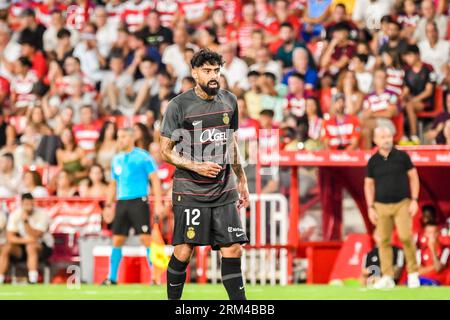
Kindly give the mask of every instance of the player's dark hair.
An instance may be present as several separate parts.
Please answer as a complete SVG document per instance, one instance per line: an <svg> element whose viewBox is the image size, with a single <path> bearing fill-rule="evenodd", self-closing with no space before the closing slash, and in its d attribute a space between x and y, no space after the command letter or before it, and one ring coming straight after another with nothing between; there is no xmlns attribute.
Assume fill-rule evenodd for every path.
<svg viewBox="0 0 450 320"><path fill-rule="evenodd" d="M33 200L34 198L32 194L30 193L23 193L21 196L21 200Z"/></svg>
<svg viewBox="0 0 450 320"><path fill-rule="evenodd" d="M217 65L221 67L224 65L224 61L222 56L218 53L210 50L208 49L201 49L201 50L195 53L190 62L192 68L197 68L202 66L206 64L213 65Z"/></svg>

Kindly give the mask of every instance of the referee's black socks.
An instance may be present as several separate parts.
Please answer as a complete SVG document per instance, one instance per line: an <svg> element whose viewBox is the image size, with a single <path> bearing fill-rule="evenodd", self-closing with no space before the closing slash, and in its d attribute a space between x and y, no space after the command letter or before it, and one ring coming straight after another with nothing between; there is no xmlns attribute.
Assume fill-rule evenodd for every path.
<svg viewBox="0 0 450 320"><path fill-rule="evenodd" d="M186 270L189 262L185 262L179 261L173 254L168 264L167 275L167 294L169 300L177 300L181 299L182 294L184 285L186 278Z"/></svg>
<svg viewBox="0 0 450 320"><path fill-rule="evenodd" d="M230 300L246 300L245 291L242 275L241 266L241 258L226 258L222 257L221 274L222 272L222 282L228 294Z"/></svg>

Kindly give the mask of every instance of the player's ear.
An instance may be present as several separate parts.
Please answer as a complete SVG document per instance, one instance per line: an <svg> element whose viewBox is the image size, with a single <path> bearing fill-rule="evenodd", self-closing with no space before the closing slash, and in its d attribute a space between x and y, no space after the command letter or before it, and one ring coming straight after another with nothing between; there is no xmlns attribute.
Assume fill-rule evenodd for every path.
<svg viewBox="0 0 450 320"><path fill-rule="evenodd" d="M197 69L192 69L191 71L191 75L194 79L197 83L198 81L198 74Z"/></svg>

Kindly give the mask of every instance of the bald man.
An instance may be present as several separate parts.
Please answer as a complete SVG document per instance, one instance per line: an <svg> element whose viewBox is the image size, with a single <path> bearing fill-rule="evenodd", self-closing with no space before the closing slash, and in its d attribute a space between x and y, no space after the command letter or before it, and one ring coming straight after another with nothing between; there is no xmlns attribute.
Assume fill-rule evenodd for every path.
<svg viewBox="0 0 450 320"><path fill-rule="evenodd" d="M398 235L402 243L407 263L408 279L408 286L413 289L420 286L418 274L418 266L416 260L416 250L412 235L412 217L418 212L419 179L417 171L407 153L395 148L393 142L393 133L389 127L377 127L374 131L374 142L378 146L378 150L369 160L367 167L364 189L370 221L376 226L380 238L379 251L382 277L373 287L377 289L387 289L395 287L394 277L393 252L391 241L394 225L397 229Z"/></svg>

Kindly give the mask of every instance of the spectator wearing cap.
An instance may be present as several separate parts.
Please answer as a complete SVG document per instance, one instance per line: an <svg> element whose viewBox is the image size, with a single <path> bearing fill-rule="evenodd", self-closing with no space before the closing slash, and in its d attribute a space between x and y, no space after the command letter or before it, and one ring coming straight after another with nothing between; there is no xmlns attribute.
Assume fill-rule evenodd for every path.
<svg viewBox="0 0 450 320"><path fill-rule="evenodd" d="M360 136L360 124L357 116L345 113L345 105L346 99L345 95L341 93L338 93L333 96L330 113L324 119L321 135L323 143L326 149L339 150L354 150L358 148Z"/></svg>
<svg viewBox="0 0 450 320"><path fill-rule="evenodd" d="M416 45L410 45L403 56L403 58L408 67L405 73L405 85L402 96L402 101L404 102L410 130L410 139L415 144L420 144L420 140L417 134L417 112L425 110L432 110L434 106L434 93L436 81L436 74L431 65L426 64L421 61L419 49Z"/></svg>
<svg viewBox="0 0 450 320"><path fill-rule="evenodd" d="M447 121L450 120L450 92L447 92L445 96L444 102L445 106L445 110L434 118L432 125L429 131L425 135L428 141L432 143L439 144L446 144L446 141L443 130Z"/></svg>
<svg viewBox="0 0 450 320"><path fill-rule="evenodd" d="M11 30L5 22L0 22L0 76L2 76L9 80L11 80L13 76L14 63L20 56L21 52L21 48L19 44L15 40L11 39Z"/></svg>
<svg viewBox="0 0 450 320"><path fill-rule="evenodd" d="M28 271L28 282L34 284L38 282L38 268L39 262L49 258L52 252L54 242L53 238L48 231L50 221L46 211L36 208L33 196L29 193L25 193L21 197L20 205L9 217L7 225L7 242L2 251L0 258L0 284L4 283L6 273L8 269L11 257L26 262Z"/></svg>
<svg viewBox="0 0 450 320"><path fill-rule="evenodd" d="M435 22L438 30L438 38L445 39L447 35L447 18L443 15L436 12L436 8L434 2L431 0L424 0L421 4L422 17L419 21L415 30L413 37L414 40L418 43L427 39L426 32L426 26L428 22Z"/></svg>
<svg viewBox="0 0 450 320"><path fill-rule="evenodd" d="M20 15L20 33L19 38L23 38L30 39L35 42L35 47L39 50L44 50L43 43L43 35L46 29L45 26L37 22L35 13L32 8L25 8Z"/></svg>
<svg viewBox="0 0 450 320"><path fill-rule="evenodd" d="M392 121L392 117L398 114L399 105L399 97L394 93L386 89L386 72L381 69L375 70L374 79L374 91L365 97L363 104L362 122L361 124L364 141L364 147L369 150L372 146L373 132L376 127L385 127L389 129L393 135L397 131Z"/></svg>
<svg viewBox="0 0 450 320"><path fill-rule="evenodd" d="M0 197L4 198L9 197L15 196L17 193L21 182L22 176L19 171L16 167L14 161L14 157L12 153L5 153L0 156Z"/></svg>
<svg viewBox="0 0 450 320"><path fill-rule="evenodd" d="M26 112L28 107L36 102L37 97L33 90L34 86L39 80L35 73L32 69L32 64L30 60L26 57L20 57L15 63L14 68L14 72L15 76L11 81L11 101L13 108L13 113L19 115L24 115Z"/></svg>
<svg viewBox="0 0 450 320"><path fill-rule="evenodd" d="M106 65L106 59L101 54L99 50L96 35L97 27L92 23L87 23L84 28L82 32L80 37L81 41L75 46L73 54L76 57L80 60L81 69L86 76L92 81L96 82L101 81L103 74L101 68Z"/></svg>
<svg viewBox="0 0 450 320"><path fill-rule="evenodd" d="M29 38L29 36L22 34L18 42L21 46L21 56L29 59L32 64L32 69L38 77L39 79L43 79L47 72L47 65L45 57L41 50L37 46L35 39Z"/></svg>
<svg viewBox="0 0 450 320"><path fill-rule="evenodd" d="M431 65L436 73L437 77L437 82L438 84L442 83L447 76L449 72L450 66L450 42L446 40L439 38L437 26L435 22L428 22L426 25L426 39L418 43L418 48L419 46L421 60L426 63Z"/></svg>

